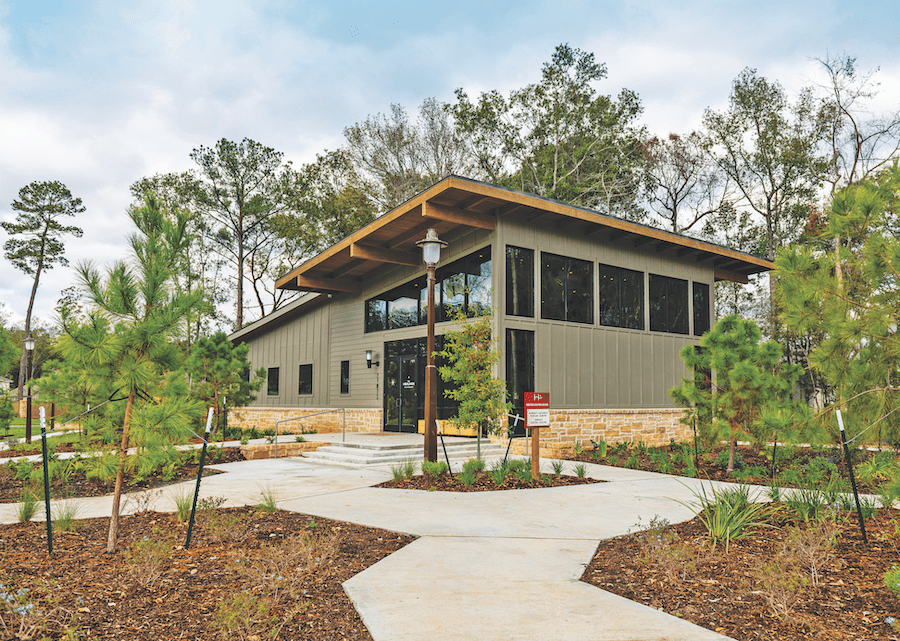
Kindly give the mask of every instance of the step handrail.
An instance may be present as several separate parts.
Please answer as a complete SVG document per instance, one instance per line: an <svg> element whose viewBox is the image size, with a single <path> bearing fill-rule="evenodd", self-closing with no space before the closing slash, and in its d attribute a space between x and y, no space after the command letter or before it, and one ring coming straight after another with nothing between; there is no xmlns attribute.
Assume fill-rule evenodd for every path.
<svg viewBox="0 0 900 641"><path fill-rule="evenodd" d="M279 424L292 421L335 412L342 412L342 442L345 442L346 434L346 408L341 408L339 409L334 409L324 410L317 412L300 416L279 420L275 422L275 435L274 439L275 449L273 458L278 458L277 452L278 438L278 428Z"/></svg>

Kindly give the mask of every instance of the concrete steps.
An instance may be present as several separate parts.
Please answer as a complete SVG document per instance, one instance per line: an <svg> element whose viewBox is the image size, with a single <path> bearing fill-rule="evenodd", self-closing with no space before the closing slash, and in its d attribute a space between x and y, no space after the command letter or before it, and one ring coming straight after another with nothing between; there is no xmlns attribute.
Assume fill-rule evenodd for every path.
<svg viewBox="0 0 900 641"><path fill-rule="evenodd" d="M320 447L316 451L303 453L303 458L331 462L361 465L375 465L396 464L411 460L418 461L423 458L423 446L419 444L381 444L359 443L336 443ZM465 460L477 457L477 442L473 439L469 442L446 442L447 454L451 461ZM502 457L505 450L484 438L481 445L482 458ZM444 451L439 438L438 443L438 460L445 461Z"/></svg>

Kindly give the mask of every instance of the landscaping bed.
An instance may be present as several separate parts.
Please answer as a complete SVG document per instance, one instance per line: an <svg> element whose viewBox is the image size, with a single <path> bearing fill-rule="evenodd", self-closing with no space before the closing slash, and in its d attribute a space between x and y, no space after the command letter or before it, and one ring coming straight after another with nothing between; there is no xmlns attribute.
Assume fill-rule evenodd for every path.
<svg viewBox="0 0 900 641"><path fill-rule="evenodd" d="M720 481L739 482L757 485L772 485L772 448L740 444L737 448L735 471L727 472L728 445L720 445L710 448L701 448L698 461L694 461L694 447L684 443L661 447L648 447L641 443L624 442L613 445L598 444L583 450L580 444L571 460L619 467ZM842 449L835 447L796 447L779 445L775 453L776 458L774 484L780 487L793 487L826 485L833 480L844 491L850 491L849 477ZM876 494L881 481L885 480L891 467L896 468L895 453L886 451L880 453L854 450L853 455L854 469L859 491Z"/></svg>
<svg viewBox="0 0 900 641"><path fill-rule="evenodd" d="M531 460L511 459L497 462L488 470L484 461L477 459L470 459L463 464L462 470L450 476L447 464L443 462L422 462L422 475L415 475L416 467L414 461L392 466L393 479L374 486L383 488L434 491L469 492L543 488L594 483L603 481L586 477L586 467L580 464L574 467L575 476L563 474L564 464L560 462L554 463L551 474L542 474L536 478L532 477Z"/></svg>
<svg viewBox="0 0 900 641"><path fill-rule="evenodd" d="M900 600L883 585L884 574L900 561L900 511L882 509L865 522L870 545L865 547L854 515L846 515L812 524L798 523L783 515L764 527L753 528L749 536L731 542L727 551L721 542L713 549L705 526L697 519L679 524L653 527L601 543L581 579L595 586L661 610L740 641L845 641L849 639L900 640L900 633L890 625L893 619L900 621ZM811 575L809 559L815 556L820 564L815 585ZM835 534L833 548L827 545L832 526Z"/></svg>
<svg viewBox="0 0 900 641"><path fill-rule="evenodd" d="M0 638L42 638L38 631L63 640L66 628L79 638L148 640L189 639L201 640L271 638L270 632L280 628L277 639L322 641L338 639L363 640L372 639L342 588L342 583L413 540L412 536L284 511L266 512L252 508L204 509L198 515L190 550L183 549L188 524L178 522L175 515L147 512L121 518L118 550L114 555L105 553L108 518L75 521L75 530L54 532L54 556L47 555L45 523L0 525L0 546L5 552L0 571ZM46 623L46 629L29 630L27 626Z"/></svg>
<svg viewBox="0 0 900 641"><path fill-rule="evenodd" d="M112 459L105 460L105 469L101 469L100 457L83 457L79 459L60 459L51 461L50 489L52 498L76 498L108 495L113 493L115 482L115 468L109 467L115 460L114 454ZM126 465L125 492L144 490L196 478L200 450L181 452L179 462L161 466L140 477L138 471ZM21 502L24 488L28 483L34 496L43 497L43 474L41 462L31 463L24 461L16 462L10 461L0 466L0 503ZM206 460L207 465L245 460L238 448L224 448L210 447ZM204 476L219 474L216 470L204 468Z"/></svg>

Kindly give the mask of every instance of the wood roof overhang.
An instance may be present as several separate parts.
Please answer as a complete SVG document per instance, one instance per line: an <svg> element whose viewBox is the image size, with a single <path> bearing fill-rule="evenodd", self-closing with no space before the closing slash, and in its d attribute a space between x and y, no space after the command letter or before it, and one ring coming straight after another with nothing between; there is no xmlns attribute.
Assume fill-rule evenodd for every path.
<svg viewBox="0 0 900 641"><path fill-rule="evenodd" d="M277 280L276 287L291 290L334 293L340 292L361 293L367 280L386 264L422 267L421 251L416 245L430 227L434 227L442 240L450 241L474 229L495 230L498 219L509 216L521 217L528 222L549 222L567 231L576 230L587 236L636 247L653 248L657 253L672 249L679 258L701 262L712 259L716 279L747 283L750 275L773 269L775 264L765 259L710 243L597 213L586 209L456 176L449 176L430 188L309 260Z"/></svg>

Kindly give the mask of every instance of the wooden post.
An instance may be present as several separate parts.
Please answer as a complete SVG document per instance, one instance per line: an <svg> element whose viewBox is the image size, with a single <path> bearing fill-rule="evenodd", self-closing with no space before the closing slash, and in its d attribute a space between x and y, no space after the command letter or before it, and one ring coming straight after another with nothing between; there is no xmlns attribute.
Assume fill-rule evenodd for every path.
<svg viewBox="0 0 900 641"><path fill-rule="evenodd" d="M539 440L539 427L531 427L531 447L532 469L532 479L537 480L540 476L540 463Z"/></svg>

